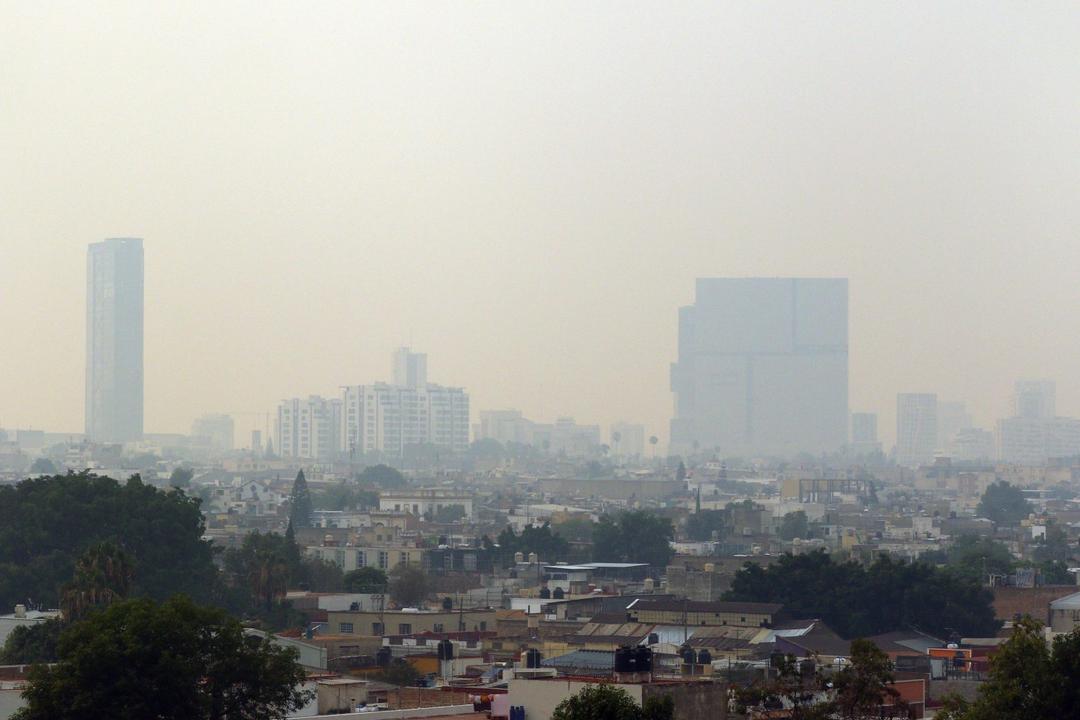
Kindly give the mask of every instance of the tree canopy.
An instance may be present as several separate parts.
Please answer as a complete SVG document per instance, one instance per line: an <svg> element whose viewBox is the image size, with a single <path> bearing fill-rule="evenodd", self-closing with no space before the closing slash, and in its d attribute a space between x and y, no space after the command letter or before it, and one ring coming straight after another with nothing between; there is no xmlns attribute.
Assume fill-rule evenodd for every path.
<svg viewBox="0 0 1080 720"><path fill-rule="evenodd" d="M372 567L363 567L344 574L343 583L345 592L370 594L386 592L388 585L388 576L383 570Z"/></svg>
<svg viewBox="0 0 1080 720"><path fill-rule="evenodd" d="M198 599L208 599L214 594L216 573L210 544L202 539L205 529L197 498L191 498L181 491L163 491L143 483L137 475L124 483L86 472L25 480L14 486L0 486L0 609L30 599L53 608L59 605L62 586L73 579L76 561L88 548L103 542L112 542L131 557L133 568L131 595L162 599L181 592Z"/></svg>
<svg viewBox="0 0 1080 720"><path fill-rule="evenodd" d="M269 639L247 636L239 623L220 610L200 607L180 595L160 604L146 599L123 601L66 628L59 638L57 665L37 665L31 669L24 697L28 705L13 716L18 720L79 720L90 717L106 717L121 720L225 720L284 718L288 712L299 709L310 696L299 688L306 674L296 661L296 650L277 647Z"/></svg>
<svg viewBox="0 0 1080 720"><path fill-rule="evenodd" d="M1044 718L1080 718L1080 631L1057 636L1051 646L1045 641L1041 624L1029 617L1016 622L1011 637L990 658L990 678L980 687L978 697L972 703L954 697L935 717L945 720L996 720L1002 718L1022 720L1040 720Z"/></svg>
<svg viewBox="0 0 1080 720"><path fill-rule="evenodd" d="M430 586L427 575L423 571L416 567L400 564L389 573L389 590L391 598L400 607L416 607L422 604L430 592Z"/></svg>
<svg viewBox="0 0 1080 720"><path fill-rule="evenodd" d="M724 529L727 524L726 519L726 512L722 510L701 510L689 515L686 522L686 537L692 541L707 541L717 537L723 537Z"/></svg>
<svg viewBox="0 0 1080 720"><path fill-rule="evenodd" d="M290 497L290 511L289 522L295 528L307 528L312 526L313 506L311 495L302 468L298 473L293 484Z"/></svg>
<svg viewBox="0 0 1080 720"><path fill-rule="evenodd" d="M549 523L545 522L541 527L526 526L519 535L511 527L507 527L497 536L498 557L504 566L509 567L513 562L515 553L522 552L526 557L531 553L535 552L541 561L552 563L568 558L569 544L561 535L553 531Z"/></svg>
<svg viewBox="0 0 1080 720"><path fill-rule="evenodd" d="M670 544L674 537L674 529L670 519L646 510L623 511L615 516L603 515L593 529L593 553L596 561L607 562L634 562L647 563L655 567L666 567L675 553Z"/></svg>
<svg viewBox="0 0 1080 720"><path fill-rule="evenodd" d="M989 538L969 534L960 536L945 550L924 554L923 559L928 562L945 564L955 573L976 582L983 583L987 574L1006 575L1013 569L1014 563L1013 557L1005 545Z"/></svg>
<svg viewBox="0 0 1080 720"><path fill-rule="evenodd" d="M365 467L357 476L357 480L364 484L379 487L385 489L398 489L406 486L407 482L404 476L401 472L394 468L384 464Z"/></svg>
<svg viewBox="0 0 1080 720"><path fill-rule="evenodd" d="M670 696L647 698L643 706L639 706L625 690L610 684L588 685L575 695L565 699L557 705L552 715L552 720L671 720L674 716L674 705Z"/></svg>
<svg viewBox="0 0 1080 720"><path fill-rule="evenodd" d="M781 539L790 541L796 538L802 538L804 539L809 537L809 524L807 516L803 510L786 513L783 518L779 532Z"/></svg>
<svg viewBox="0 0 1080 720"><path fill-rule="evenodd" d="M999 481L988 486L977 507L977 514L988 519L999 525L1016 525L1032 512L1032 508L1021 490L1005 481Z"/></svg>
<svg viewBox="0 0 1080 720"><path fill-rule="evenodd" d="M796 556L786 554L767 568L749 562L736 574L725 600L782 603L790 615L803 618L820 618L844 638L870 636L901 629L917 629L945 639L954 631L967 636L992 636L1000 626L991 604L993 595L976 581L946 569L939 569L925 563L905 563L883 555L867 568L855 562L834 562L823 550Z"/></svg>

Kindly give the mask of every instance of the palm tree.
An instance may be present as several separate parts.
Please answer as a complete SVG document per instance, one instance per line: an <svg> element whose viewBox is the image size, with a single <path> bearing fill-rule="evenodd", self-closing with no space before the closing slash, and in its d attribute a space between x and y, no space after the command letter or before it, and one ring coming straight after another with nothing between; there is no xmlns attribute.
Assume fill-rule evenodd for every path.
<svg viewBox="0 0 1080 720"><path fill-rule="evenodd" d="M134 574L134 563L131 557L112 542L102 542L87 549L76 562L73 581L62 589L61 606L64 618L69 621L81 619L92 609L106 606L129 595Z"/></svg>
<svg viewBox="0 0 1080 720"><path fill-rule="evenodd" d="M289 572L287 559L279 553L267 548L260 548L256 553L255 557L250 569L248 578L252 594L268 611L272 609L275 601L285 596L288 582Z"/></svg>
<svg viewBox="0 0 1080 720"><path fill-rule="evenodd" d="M656 446L658 442L658 437L654 435L649 437L649 442L652 447L652 454L655 459L656 452Z"/></svg>

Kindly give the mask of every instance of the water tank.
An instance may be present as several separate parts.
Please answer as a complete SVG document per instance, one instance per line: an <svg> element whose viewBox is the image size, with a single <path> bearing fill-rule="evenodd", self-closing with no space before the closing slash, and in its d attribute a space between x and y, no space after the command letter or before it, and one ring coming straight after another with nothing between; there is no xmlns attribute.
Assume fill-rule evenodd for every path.
<svg viewBox="0 0 1080 720"><path fill-rule="evenodd" d="M452 660L454 657L454 647L451 641L444 639L439 642L437 648L437 655L439 660Z"/></svg>
<svg viewBox="0 0 1080 720"><path fill-rule="evenodd" d="M552 599L562 599L566 596L564 590L560 587L556 587L552 594Z"/></svg>
<svg viewBox="0 0 1080 720"><path fill-rule="evenodd" d="M656 645L660 643L659 637L659 633L653 632L648 635L647 642L648 645Z"/></svg>
<svg viewBox="0 0 1080 720"><path fill-rule="evenodd" d="M529 563L532 564L536 564L539 562L537 553L531 552L528 557Z"/></svg>
<svg viewBox="0 0 1080 720"><path fill-rule="evenodd" d="M541 659L542 657L540 651L534 648L531 648L526 651L526 668L541 668Z"/></svg>
<svg viewBox="0 0 1080 720"><path fill-rule="evenodd" d="M651 672L653 667L653 652L649 647L643 646L637 646L634 651L636 655L636 668L637 672L646 673Z"/></svg>
<svg viewBox="0 0 1080 720"><path fill-rule="evenodd" d="M519 564L524 562L524 553L519 551L514 553L514 561Z"/></svg>
<svg viewBox="0 0 1080 720"><path fill-rule="evenodd" d="M679 655L685 665L693 665L695 661L695 653L692 647L688 644L683 644L679 650Z"/></svg>
<svg viewBox="0 0 1080 720"><path fill-rule="evenodd" d="M540 589L539 594L540 599L551 599L551 591L545 586Z"/></svg>
<svg viewBox="0 0 1080 720"><path fill-rule="evenodd" d="M715 563L706 563L704 566L704 572L709 573L715 573Z"/></svg>
<svg viewBox="0 0 1080 720"><path fill-rule="evenodd" d="M706 649L703 649L698 652L697 659L698 665L710 665L712 662L712 657L710 652Z"/></svg>
<svg viewBox="0 0 1080 720"><path fill-rule="evenodd" d="M27 617L27 609L25 604L16 604L14 608L14 617L22 619Z"/></svg>
<svg viewBox="0 0 1080 720"><path fill-rule="evenodd" d="M627 673L632 671L631 654L631 649L627 646L619 646L614 653L614 664L613 668L615 673Z"/></svg>
<svg viewBox="0 0 1080 720"><path fill-rule="evenodd" d="M393 653L389 647L381 647L376 654L376 664L381 667L385 667L389 665Z"/></svg>
<svg viewBox="0 0 1080 720"><path fill-rule="evenodd" d="M644 590L647 592L652 592L655 588L655 580L652 578L646 578L644 581Z"/></svg>

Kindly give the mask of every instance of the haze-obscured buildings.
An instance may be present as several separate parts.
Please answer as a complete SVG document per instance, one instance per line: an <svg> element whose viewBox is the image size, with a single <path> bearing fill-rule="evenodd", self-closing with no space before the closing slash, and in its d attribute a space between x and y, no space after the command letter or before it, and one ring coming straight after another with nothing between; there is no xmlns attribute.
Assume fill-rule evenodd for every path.
<svg viewBox="0 0 1080 720"><path fill-rule="evenodd" d="M120 443L138 440L143 432L143 246L140 238L111 238L88 246L87 261L85 428L85 434L91 441Z"/></svg>
<svg viewBox="0 0 1080 720"><path fill-rule="evenodd" d="M999 460L1022 465L1042 465L1052 458L1061 458L1080 454L1080 419L1056 416L1056 393L1055 382L1048 380L1026 380L1016 382L1012 404L1014 415L998 421L996 429Z"/></svg>
<svg viewBox="0 0 1080 720"><path fill-rule="evenodd" d="M897 396L897 427L896 461L898 465L911 467L931 462L934 458L937 447L938 435L938 403L936 394L928 393L902 393Z"/></svg>
<svg viewBox="0 0 1080 720"><path fill-rule="evenodd" d="M194 438L204 438L215 451L226 452L231 451L234 446L235 423L232 417L226 414L217 413L203 415L195 420L192 425L191 434Z"/></svg>
<svg viewBox="0 0 1080 720"><path fill-rule="evenodd" d="M723 455L766 455L789 456L800 453L819 454L843 449L848 439L848 281L844 279L775 278L698 278L694 304L679 310L678 361L671 366L671 388L675 397L675 415L671 422L671 453L686 454L700 448L718 448Z"/></svg>

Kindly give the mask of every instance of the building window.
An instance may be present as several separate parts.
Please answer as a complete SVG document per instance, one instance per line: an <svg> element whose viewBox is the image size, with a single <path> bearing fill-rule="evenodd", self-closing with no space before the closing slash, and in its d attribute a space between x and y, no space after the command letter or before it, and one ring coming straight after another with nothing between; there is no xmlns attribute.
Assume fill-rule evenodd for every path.
<svg viewBox="0 0 1080 720"><path fill-rule="evenodd" d="M479 626L479 630L482 631L486 631L487 627L486 626L486 621L480 621Z"/></svg>
<svg viewBox="0 0 1080 720"><path fill-rule="evenodd" d="M407 623L400 623L398 630L400 635L410 635L412 632L411 624Z"/></svg>
<svg viewBox="0 0 1080 720"><path fill-rule="evenodd" d="M372 627L372 634L376 636L382 636L384 631L383 623L377 622L373 622Z"/></svg>
<svg viewBox="0 0 1080 720"><path fill-rule="evenodd" d="M388 565L388 553L385 551L379 551L378 561L378 565L380 569L387 569Z"/></svg>
<svg viewBox="0 0 1080 720"><path fill-rule="evenodd" d="M440 633L444 632L444 623L435 623L433 626L433 632Z"/></svg>
<svg viewBox="0 0 1080 720"><path fill-rule="evenodd" d="M354 626L351 622L349 623L340 623L340 633L345 634L352 634L354 631Z"/></svg>

